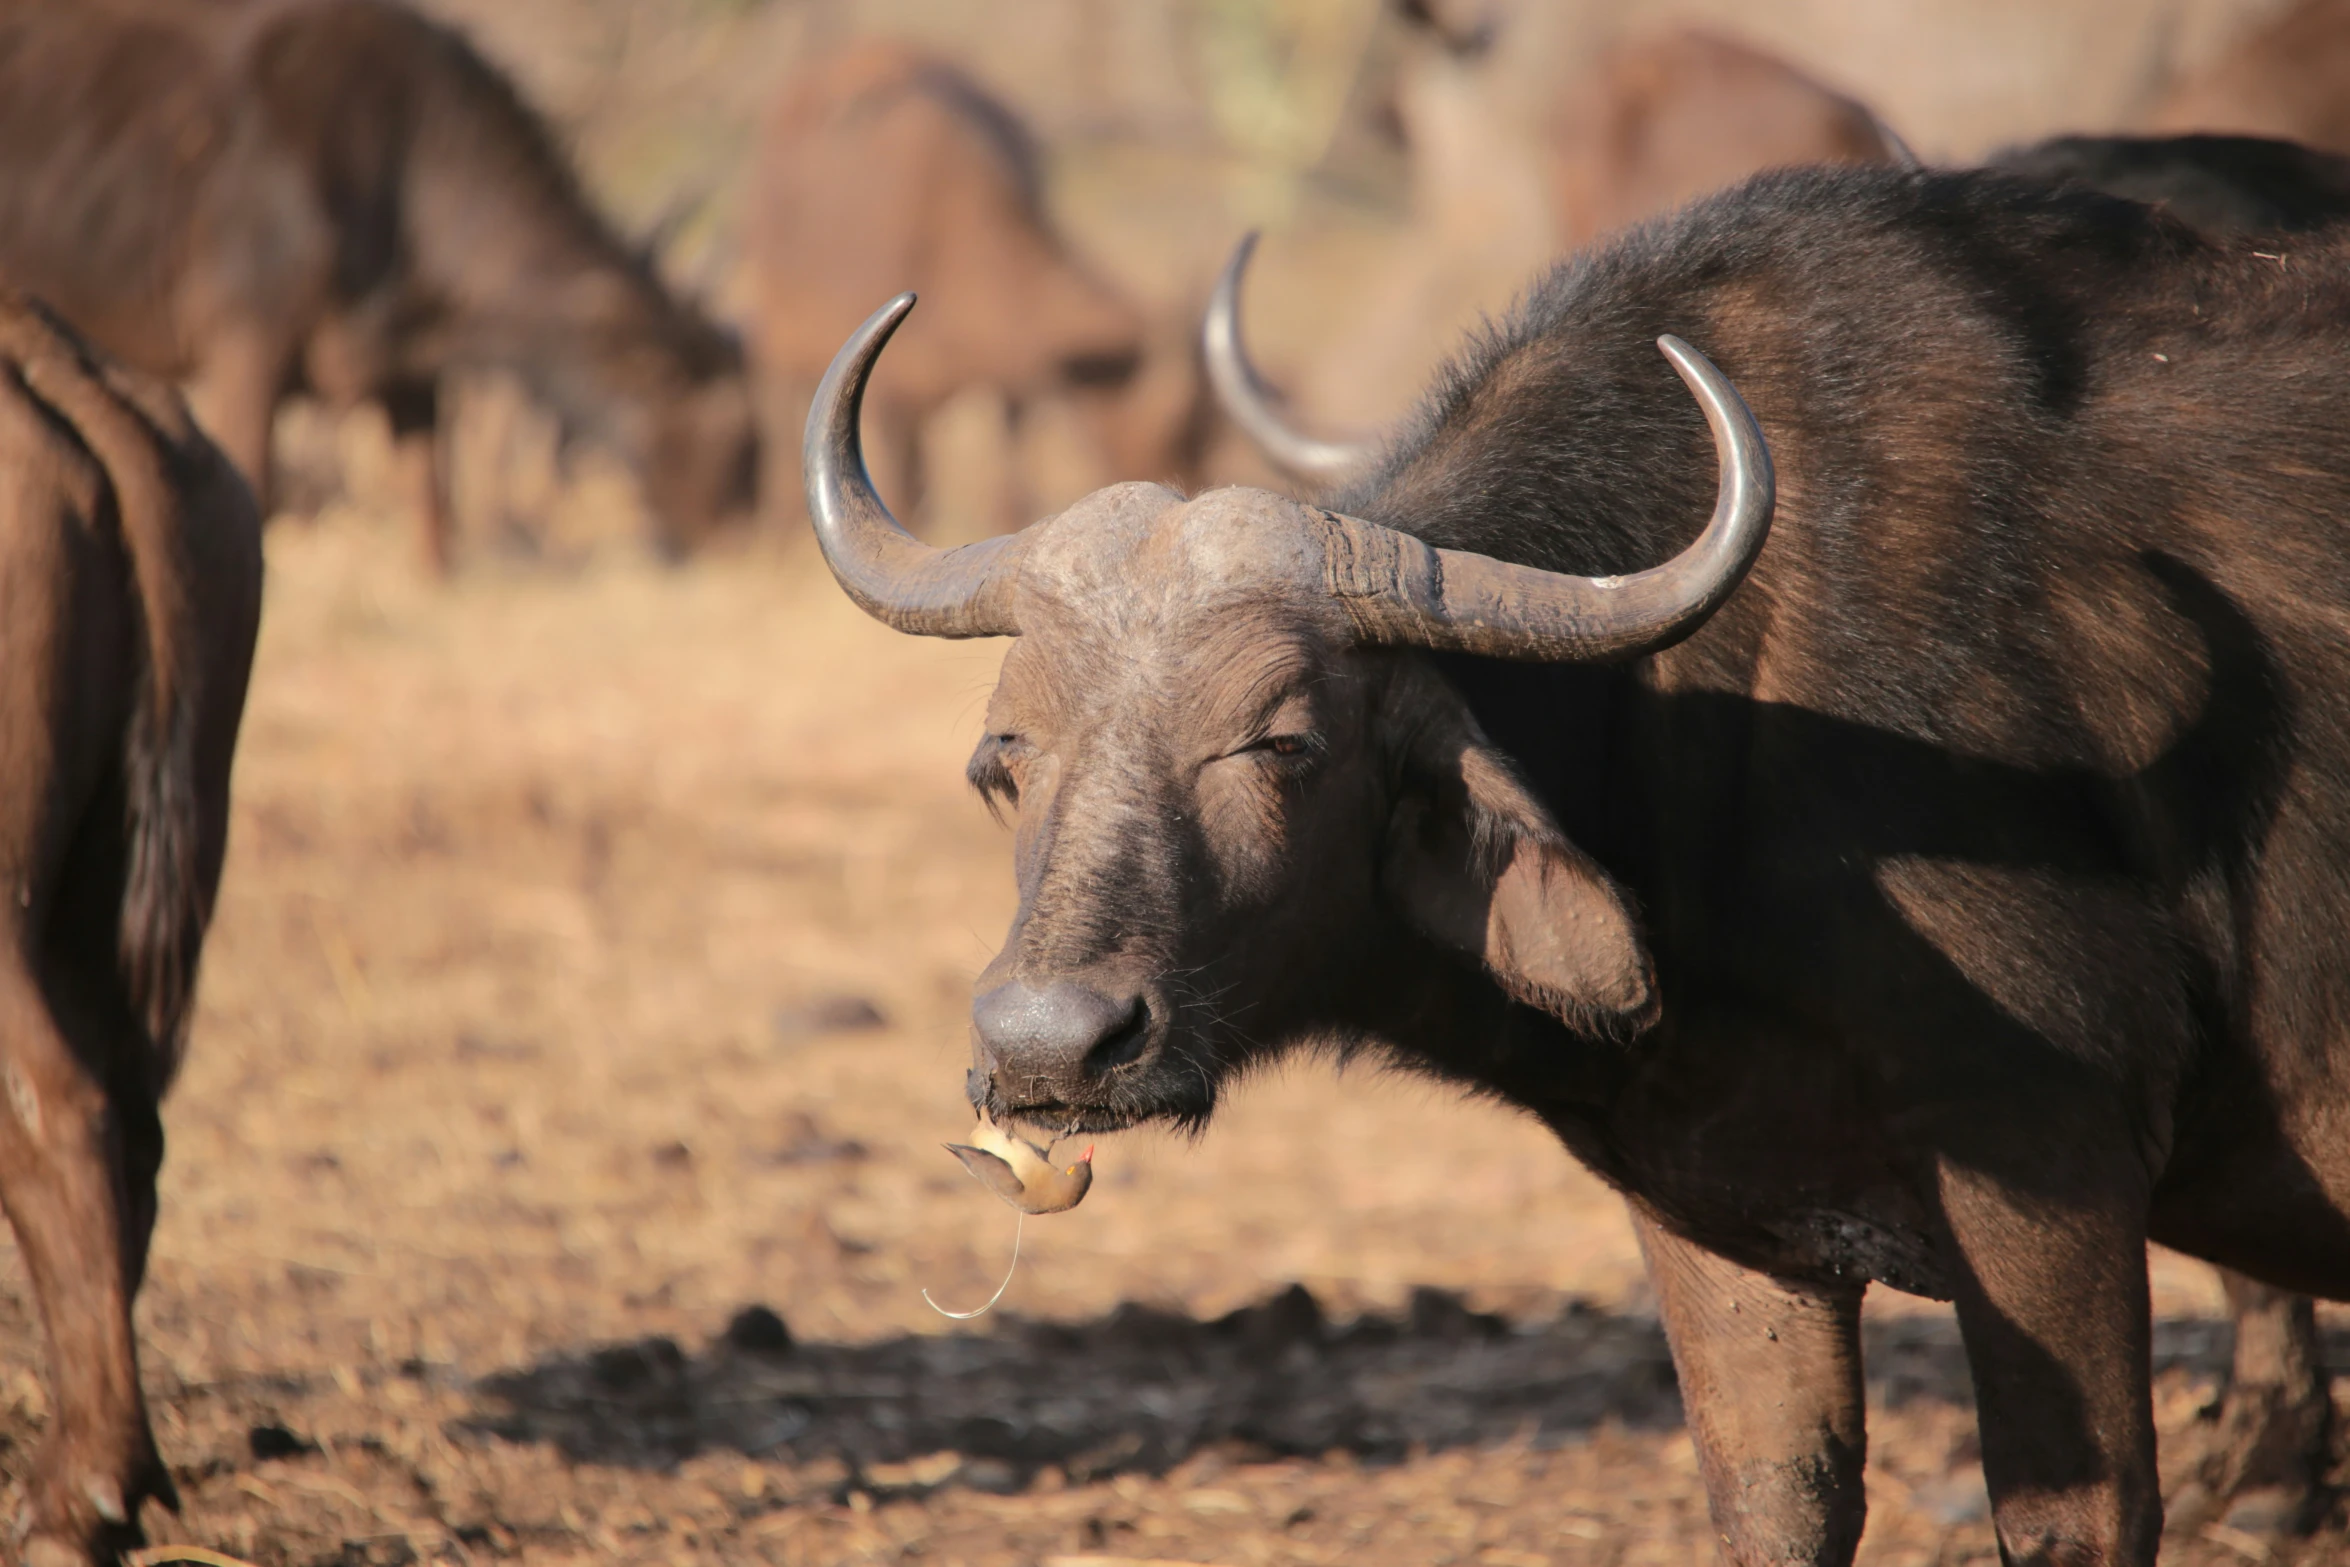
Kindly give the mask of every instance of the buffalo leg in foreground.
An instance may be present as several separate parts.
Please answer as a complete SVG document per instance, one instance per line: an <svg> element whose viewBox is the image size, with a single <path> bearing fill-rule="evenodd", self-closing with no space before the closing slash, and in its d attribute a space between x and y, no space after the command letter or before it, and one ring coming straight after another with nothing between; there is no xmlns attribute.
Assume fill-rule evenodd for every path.
<svg viewBox="0 0 2350 1567"><path fill-rule="evenodd" d="M1859 1333L1861 1288L1828 1288L1785 1280L1739 1266L1670 1233L1634 1207L1634 1219L1673 1355L1714 1521L1726 1560L1738 1564L1849 1563L1865 1522L1865 1417Z"/></svg>
<svg viewBox="0 0 2350 1567"><path fill-rule="evenodd" d="M0 957L0 1042L9 1113L0 1119L0 1193L20 1244L47 1330L58 1423L30 1482L25 1559L30 1567L61 1567L134 1541L136 1509L150 1495L176 1507L176 1496L152 1441L138 1376L131 1308L153 1206L153 1157L138 1158L144 1179L133 1173L131 1144L142 1139L125 1123L154 1117L152 1106L121 1106L71 1045L42 997L22 922L12 921L7 955Z"/></svg>
<svg viewBox="0 0 2350 1567"><path fill-rule="evenodd" d="M2143 1175L2130 1185L2132 1155L2110 1140L2097 1152L2092 1114L2050 1117L2038 1130L2072 1139L2078 1164L2061 1183L2046 1180L2047 1165L2017 1164L1975 1134L1946 1139L1937 1174L1943 1220L1959 1259L1956 1306L1976 1390L1984 1471L2004 1559L2016 1563L2070 1564L2152 1562L2162 1524L2150 1384L2151 1318L2145 1258Z"/></svg>
<svg viewBox="0 0 2350 1567"><path fill-rule="evenodd" d="M163 1137L157 1106L177 1062L198 951L225 850L229 768L258 612L260 559L252 499L166 389L95 365L38 309L0 293L0 890L0 1198L17 1236L47 1333L55 1417L30 1475L13 1558L35 1567L85 1567L138 1542L141 1503L177 1500L151 1435L139 1379L132 1313L152 1230Z"/></svg>

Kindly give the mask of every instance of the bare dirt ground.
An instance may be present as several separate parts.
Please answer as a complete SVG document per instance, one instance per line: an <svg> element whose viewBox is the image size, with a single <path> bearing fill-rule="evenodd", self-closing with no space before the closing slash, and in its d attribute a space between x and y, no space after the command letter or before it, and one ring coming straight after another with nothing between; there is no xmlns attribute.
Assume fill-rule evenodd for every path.
<svg viewBox="0 0 2350 1567"><path fill-rule="evenodd" d="M368 503L369 443L356 438L340 466L358 500L272 530L265 630L239 765L233 849L187 1071L170 1104L163 1220L141 1313L148 1385L186 1509L150 1529L264 1564L549 1563L1424 1564L1690 1563L1712 1554L1701 1491L1631 1236L1616 1200L1522 1119L1379 1071L1305 1063L1245 1090L1198 1145L1141 1133L1109 1141L1084 1208L1030 1225L999 1312L957 1325L923 1304L977 1305L1004 1274L1014 1221L936 1146L969 1124L960 1094L968 988L1012 908L1006 838L960 783L1000 646L900 639L857 615L799 547L763 542L668 572L613 544L629 508L611 476L492 475L490 512L536 486L530 529L475 531L453 587L420 582L406 526ZM761 72L803 40L796 11L702 0L446 0L560 113L605 192L634 217L737 152ZM1893 1297L1871 1305L1871 1565L1993 1558L1958 1338L1946 1311ZM1129 148L1063 157L1057 176L1090 246L1153 297L1181 297L1219 257L1247 206L1200 158ZM1377 214L1309 208L1251 293L1274 362L1346 332L1344 277L1376 263ZM2209 1273L2155 1259L2165 1453L2191 1451L2227 1348ZM0 1477L12 1485L47 1416L29 1297L11 1253L0 1264ZM2216 1532L2175 1547L2182 1563L2350 1562L2341 1519L2309 1542Z"/></svg>
<svg viewBox="0 0 2350 1567"><path fill-rule="evenodd" d="M1620 1208L1526 1122L1402 1079L1306 1063L1247 1092L1198 1146L1138 1134L1111 1141L1086 1206L1031 1225L1002 1313L963 1327L924 1306L982 1301L1005 1267L1013 1218L936 1148L960 1129L965 989L1010 908L1003 836L959 782L999 647L904 640L859 618L799 552L755 549L666 573L609 550L568 571L483 565L445 592L415 580L403 528L345 508L273 531L266 633L238 778L235 844L188 1071L171 1104L165 1212L141 1316L159 1428L188 1506L155 1532L271 1564L451 1562L1476 1563L1688 1562L1710 1549L1693 1460ZM1876 1427L1868 1562L1955 1562L1990 1551L1957 1341L1945 1316L1913 1307L1879 1314L1870 1344ZM2189 1434L2225 1350L2204 1273L2160 1262L2165 1436ZM0 1280L0 1466L21 1461L44 1416L28 1297L14 1272ZM2244 1537L2196 1542L2186 1559L2230 1560L2269 1549ZM2332 1533L2280 1560L2349 1555Z"/></svg>

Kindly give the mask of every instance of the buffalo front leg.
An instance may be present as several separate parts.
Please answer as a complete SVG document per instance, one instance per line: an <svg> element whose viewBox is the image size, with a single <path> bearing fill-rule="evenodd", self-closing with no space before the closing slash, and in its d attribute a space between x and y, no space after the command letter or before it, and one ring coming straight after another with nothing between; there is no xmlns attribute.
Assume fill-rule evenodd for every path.
<svg viewBox="0 0 2350 1567"><path fill-rule="evenodd" d="M2320 1501L2332 1418L2330 1388L2311 1300L2219 1268L2235 1329L2234 1355L2223 1397L2190 1471L2169 1505L2173 1530L2192 1531L2222 1516L2231 1527L2263 1535L2307 1528Z"/></svg>
<svg viewBox="0 0 2350 1567"><path fill-rule="evenodd" d="M1942 1215L1958 1258L1956 1305L1976 1392L1984 1471L2004 1561L2061 1567L2154 1562L2162 1524L2150 1387L2150 1328L2142 1165L2133 1175L2127 1155L2096 1158L2094 1131L2079 1122L2065 1128L2074 1158L2043 1163L2032 1186L2003 1181L1985 1160L1942 1157L1937 1176Z"/></svg>
<svg viewBox="0 0 2350 1567"><path fill-rule="evenodd" d="M424 564L433 577L446 577L453 567L454 535L441 442L437 387L430 381L402 382L383 391L382 398L392 436L395 477L403 498L418 521Z"/></svg>
<svg viewBox="0 0 2350 1567"><path fill-rule="evenodd" d="M31 1477L28 1506L18 1525L26 1567L82 1567L138 1542L138 1507L150 1496L177 1506L172 1485L155 1448L140 1387L131 1311L152 1205L153 1159L140 1152L135 1172L125 1144L142 1130L120 1123L103 1084L69 1046L26 962L12 955L0 960L0 1200L16 1234L46 1329L54 1404L53 1423Z"/></svg>
<svg viewBox="0 0 2350 1567"><path fill-rule="evenodd" d="M1635 1222L1664 1322L1724 1558L1742 1567L1784 1564L1842 1564L1851 1561L1865 1522L1865 1412L1859 1334L1861 1288L1805 1284L1742 1267L1673 1234L1634 1207Z"/></svg>

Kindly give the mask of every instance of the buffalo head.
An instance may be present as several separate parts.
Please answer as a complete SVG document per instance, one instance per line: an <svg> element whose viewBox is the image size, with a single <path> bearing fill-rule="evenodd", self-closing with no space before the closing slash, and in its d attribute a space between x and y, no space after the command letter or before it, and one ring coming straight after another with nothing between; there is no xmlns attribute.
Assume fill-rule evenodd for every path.
<svg viewBox="0 0 2350 1567"><path fill-rule="evenodd" d="M1672 337L1659 344L1705 410L1722 461L1717 510L1703 536L1671 562L1619 579L1567 576L1428 545L1408 534L1256 489L1222 489L1189 499L1155 484L1117 484L1016 535L935 551L900 529L867 480L857 431L867 374L914 300L905 294L863 324L818 389L804 446L809 511L835 577L864 609L905 632L944 636L1014 635L969 773L984 796L1015 814L1020 911L976 989L972 1097L994 1113L1066 1130L1106 1130L1154 1117L1199 1122L1232 1071L1303 1040L1365 1034L1360 993L1444 948L1483 968L1505 992L1582 1028L1620 1033L1647 1023L1657 1006L1648 954L1625 900L1598 866L1566 839L1418 648L1551 661L1633 657L1688 635L1736 589L1765 539L1772 507L1771 464L1759 430L1732 385L1697 352Z"/></svg>

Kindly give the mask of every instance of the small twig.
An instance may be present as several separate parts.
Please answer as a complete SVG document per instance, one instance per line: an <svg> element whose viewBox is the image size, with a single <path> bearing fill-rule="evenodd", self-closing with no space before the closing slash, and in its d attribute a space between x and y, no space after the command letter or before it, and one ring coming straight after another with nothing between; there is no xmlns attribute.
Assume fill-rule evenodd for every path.
<svg viewBox="0 0 2350 1567"><path fill-rule="evenodd" d="M979 1308L966 1312L951 1311L939 1305L930 1295L926 1288L921 1291L921 1297L937 1314L956 1320L969 1320L983 1315L995 1306L1005 1292L1016 1270L1019 1255L1022 1229L1021 1222L1025 1215L1016 1214L1015 1232L1011 1259L1003 1279L992 1296Z"/></svg>
<svg viewBox="0 0 2350 1567"><path fill-rule="evenodd" d="M253 1567L253 1565L238 1558L197 1546L183 1545L162 1545L139 1549L126 1553L125 1560L132 1567L156 1567L160 1564L173 1563L195 1564L199 1567Z"/></svg>

